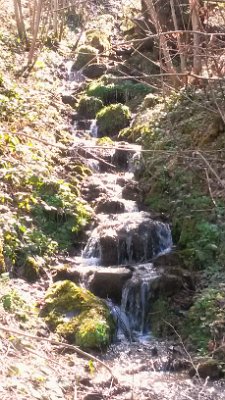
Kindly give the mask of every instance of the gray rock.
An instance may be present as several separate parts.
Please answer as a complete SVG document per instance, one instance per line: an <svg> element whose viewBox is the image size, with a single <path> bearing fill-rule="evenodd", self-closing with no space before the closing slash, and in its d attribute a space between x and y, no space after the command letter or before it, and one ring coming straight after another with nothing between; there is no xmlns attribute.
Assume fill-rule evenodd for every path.
<svg viewBox="0 0 225 400"><path fill-rule="evenodd" d="M97 296L104 298L109 298L113 300L113 302L120 303L122 295L122 290L125 282L130 278L132 274L130 270L125 268L113 268L107 267L109 268L99 268L94 274L89 284L89 289Z"/></svg>
<svg viewBox="0 0 225 400"><path fill-rule="evenodd" d="M125 206L123 202L117 199L103 198L101 199L100 199L95 209L95 211L96 213L113 214L123 213L125 210Z"/></svg>
<svg viewBox="0 0 225 400"><path fill-rule="evenodd" d="M65 104L70 105L73 109L75 106L77 101L76 100L74 96L70 95L62 95L62 102Z"/></svg>
<svg viewBox="0 0 225 400"><path fill-rule="evenodd" d="M82 72L86 77L91 79L95 79L100 77L106 72L107 68L105 64L92 63L92 64L87 65L83 70Z"/></svg>
<svg viewBox="0 0 225 400"><path fill-rule="evenodd" d="M171 296L175 294L180 291L183 286L183 282L181 277L179 276L174 275L170 274L162 274L162 275L156 278L152 283L151 288L152 292L154 292L154 296L153 297L157 298L161 295L167 296Z"/></svg>

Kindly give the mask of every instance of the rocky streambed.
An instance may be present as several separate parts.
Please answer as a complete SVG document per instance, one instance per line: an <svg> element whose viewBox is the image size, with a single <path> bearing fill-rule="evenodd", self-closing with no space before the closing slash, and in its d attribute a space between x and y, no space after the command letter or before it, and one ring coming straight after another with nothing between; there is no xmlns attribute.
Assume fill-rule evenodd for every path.
<svg viewBox="0 0 225 400"><path fill-rule="evenodd" d="M152 318L152 306L163 292L165 297L176 296L182 298L183 310L187 307L194 292L194 283L190 274L178 267L169 224L164 217L146 211L142 204L142 194L134 176L141 149L137 146L122 142L116 142L112 145L99 146L96 138L91 137L91 130L87 138L75 137L75 145L70 154L80 153L92 170L92 174L82 184L81 190L83 198L88 201L94 212L95 217L86 235L87 240L80 255L68 258L69 267L64 271L56 271L54 280L69 279L86 288L105 301L110 309L117 327L113 342L107 352L97 356L104 361L118 381L114 381L105 368L97 366L81 380L78 386L78 399L157 399L161 400L196 399L223 399L223 381L213 385L207 376L218 378L219 372L216 366L201 364L200 373L195 371L196 364L178 336L174 335L172 340L164 341L157 340L151 332ZM196 375L193 379L189 375ZM154 315L154 321L158 317Z"/></svg>

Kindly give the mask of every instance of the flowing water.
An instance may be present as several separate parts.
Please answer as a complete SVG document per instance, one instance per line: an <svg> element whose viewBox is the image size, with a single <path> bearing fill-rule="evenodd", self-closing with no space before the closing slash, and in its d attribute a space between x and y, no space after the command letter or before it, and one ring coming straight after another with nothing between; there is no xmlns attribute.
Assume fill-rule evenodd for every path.
<svg viewBox="0 0 225 400"><path fill-rule="evenodd" d="M190 380L186 372L179 372L189 357L184 348L168 341L159 341L152 337L149 321L149 314L153 294L152 286L161 273L154 266L154 260L161 254L169 253L173 245L171 233L169 224L152 218L151 214L140 209L140 194L134 179L134 171L139 165L140 146L117 143L114 148L104 148L99 149L96 143L98 133L96 120L84 123L83 136L80 127L78 132L79 120L73 127L74 131L75 151L79 148L88 166L92 169L93 175L87 178L82 187L82 195L93 207L96 215L95 224L89 234L89 238L80 256L74 258L75 269L80 271L80 284L88 288L95 294L105 299L117 324L117 333L114 343L106 354L102 355L102 359L110 366L121 384L113 386L107 383L110 377L100 368L93 378L92 384L96 389L100 397L87 397L91 399L134 399L138 400L145 399L159 400L208 399L220 400L225 398L223 394L222 381L218 385L212 385L207 382ZM69 64L69 80L75 79L82 80L71 72L71 64Z"/></svg>

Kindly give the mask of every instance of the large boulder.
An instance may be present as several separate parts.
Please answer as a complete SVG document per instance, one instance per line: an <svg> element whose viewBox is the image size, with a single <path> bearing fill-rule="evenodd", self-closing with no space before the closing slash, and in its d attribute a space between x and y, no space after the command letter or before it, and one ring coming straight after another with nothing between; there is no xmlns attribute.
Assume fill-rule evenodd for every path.
<svg viewBox="0 0 225 400"><path fill-rule="evenodd" d="M99 78L106 72L107 68L105 64L95 63L91 63L93 64L90 64L85 67L84 68L82 72L87 78L91 79L95 79Z"/></svg>
<svg viewBox="0 0 225 400"><path fill-rule="evenodd" d="M41 314L51 329L61 335L71 343L73 343L83 348L101 348L109 345L113 334L114 324L108 308L105 302L104 302L87 290L79 287L71 281L66 280L54 283L49 289L45 296L45 302Z"/></svg>
<svg viewBox="0 0 225 400"><path fill-rule="evenodd" d="M171 233L168 224L166 224L152 220L149 214L144 212L131 212L133 213L118 214L117 218L111 220L104 218L94 232L90 239L95 255L91 255L100 258L100 264L104 266L127 264L140 262L141 259L144 262L152 259L155 255L171 246L172 242ZM93 241L96 244L93 246Z"/></svg>
<svg viewBox="0 0 225 400"><path fill-rule="evenodd" d="M119 104L112 104L104 108L97 113L96 117L98 129L98 137L108 136L112 137L118 135L119 131L129 125L131 119L131 115L130 111L128 107L122 104L118 103Z"/></svg>

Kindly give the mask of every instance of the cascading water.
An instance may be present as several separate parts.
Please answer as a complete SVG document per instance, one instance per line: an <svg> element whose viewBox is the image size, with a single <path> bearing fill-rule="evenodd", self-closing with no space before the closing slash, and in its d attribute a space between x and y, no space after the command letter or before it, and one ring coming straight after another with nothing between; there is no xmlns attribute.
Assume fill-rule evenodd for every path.
<svg viewBox="0 0 225 400"><path fill-rule="evenodd" d="M151 263L152 259L158 255L171 249L172 245L172 239L169 225L160 221L153 220L149 212L139 211L137 201L123 198L124 185L132 181L134 171L137 162L139 166L139 154L135 152L135 146L128 163L121 163L127 166L127 170L120 171L120 173L102 172L94 173L88 183L91 191L95 191L99 186L101 191L96 191L96 196L91 194L92 200L96 202L97 226L93 229L82 254L83 259L86 266L94 266L101 271L102 277L102 270L106 270L104 280L107 275L112 279L111 269L120 274L118 266L132 269L132 277L124 282L120 297L120 305L107 300L118 326L118 333L121 338L121 331L126 338L130 339L135 336L145 334L148 329L148 316L151 300L151 283L158 275ZM95 289L95 294L102 296L103 291L96 284L92 285ZM90 131L93 136L97 135L96 125L94 121ZM105 289L104 295L107 299L112 290ZM110 286L116 285L113 279ZM112 150L112 158L116 151Z"/></svg>

